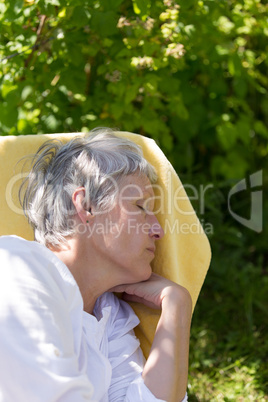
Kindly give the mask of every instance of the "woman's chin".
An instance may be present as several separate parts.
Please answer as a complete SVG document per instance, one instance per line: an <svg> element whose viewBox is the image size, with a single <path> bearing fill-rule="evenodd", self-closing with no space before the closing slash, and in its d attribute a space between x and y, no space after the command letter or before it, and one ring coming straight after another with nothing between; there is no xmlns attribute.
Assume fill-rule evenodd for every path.
<svg viewBox="0 0 268 402"><path fill-rule="evenodd" d="M152 269L150 265L146 270L145 269L143 273L143 277L142 281L146 281L147 280L151 277L152 273Z"/></svg>

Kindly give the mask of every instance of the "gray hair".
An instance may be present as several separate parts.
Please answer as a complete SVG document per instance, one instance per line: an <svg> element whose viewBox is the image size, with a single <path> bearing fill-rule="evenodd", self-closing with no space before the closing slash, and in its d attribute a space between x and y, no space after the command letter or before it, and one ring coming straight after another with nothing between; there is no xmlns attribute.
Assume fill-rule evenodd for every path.
<svg viewBox="0 0 268 402"><path fill-rule="evenodd" d="M42 244L47 245L58 246L66 241L65 238L75 234L75 227L74 220L69 218L77 213L72 201L72 195L76 188L85 187L85 208L95 207L96 211L104 211L112 205L115 199L120 182L124 176L136 173L146 175L152 184L157 178L155 170L146 160L143 156L141 148L130 140L115 136L112 129L95 129L85 136L77 136L65 144L58 140L49 140L40 147L32 160L31 171L22 184L19 195L24 212L35 232L35 239Z"/></svg>

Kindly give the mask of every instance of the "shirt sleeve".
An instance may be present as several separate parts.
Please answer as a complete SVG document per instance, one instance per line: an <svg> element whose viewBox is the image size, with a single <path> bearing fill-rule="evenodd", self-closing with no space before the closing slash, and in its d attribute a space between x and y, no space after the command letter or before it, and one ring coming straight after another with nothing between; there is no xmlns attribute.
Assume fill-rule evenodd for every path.
<svg viewBox="0 0 268 402"><path fill-rule="evenodd" d="M138 401L143 402L152 401L167 402L162 400L155 398L148 388L145 385L143 380L141 376L138 377L138 378L133 381L130 385L127 390L127 394L125 400L125 402L131 402ZM184 398L181 402L186 402L188 401L187 392Z"/></svg>
<svg viewBox="0 0 268 402"><path fill-rule="evenodd" d="M143 354L141 350L139 341L136 337L133 328L137 326L139 322L137 317L129 305L123 301L116 299L112 311L112 321L108 341L109 354L108 355L112 368L112 375L111 384L109 390L109 402L166 402L156 398L146 386L141 376L145 361ZM187 394L183 401L187 402Z"/></svg>
<svg viewBox="0 0 268 402"><path fill-rule="evenodd" d="M37 250L27 249L26 244L21 245L19 241L13 241L7 246L5 241L1 240L0 247L0 259L1 263L0 278L0 399L6 402L23 401L72 402L92 402L93 388L85 372L83 362L78 361L79 352L74 341L71 314L66 298L60 288L61 281L53 276L52 271L57 271L55 266L40 253L40 246ZM72 298L74 305L76 298Z"/></svg>

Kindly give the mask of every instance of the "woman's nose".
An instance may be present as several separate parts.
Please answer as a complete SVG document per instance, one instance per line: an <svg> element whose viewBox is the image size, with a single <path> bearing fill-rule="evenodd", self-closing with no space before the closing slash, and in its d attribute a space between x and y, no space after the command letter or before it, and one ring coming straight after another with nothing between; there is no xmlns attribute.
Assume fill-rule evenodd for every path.
<svg viewBox="0 0 268 402"><path fill-rule="evenodd" d="M150 237L152 237L156 240L157 240L161 239L164 235L164 231L155 215L154 217L153 215L153 221L151 225L150 231L149 233Z"/></svg>

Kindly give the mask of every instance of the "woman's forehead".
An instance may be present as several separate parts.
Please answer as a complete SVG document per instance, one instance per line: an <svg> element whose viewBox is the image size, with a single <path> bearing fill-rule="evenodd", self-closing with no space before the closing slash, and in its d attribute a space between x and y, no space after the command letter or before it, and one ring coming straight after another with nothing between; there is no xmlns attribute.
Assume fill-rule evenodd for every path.
<svg viewBox="0 0 268 402"><path fill-rule="evenodd" d="M120 184L119 188L120 194L127 195L131 197L145 198L154 197L154 194L152 186L147 176L144 175L134 174L133 175L129 175L124 177Z"/></svg>

